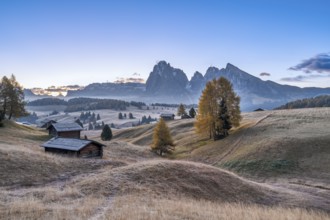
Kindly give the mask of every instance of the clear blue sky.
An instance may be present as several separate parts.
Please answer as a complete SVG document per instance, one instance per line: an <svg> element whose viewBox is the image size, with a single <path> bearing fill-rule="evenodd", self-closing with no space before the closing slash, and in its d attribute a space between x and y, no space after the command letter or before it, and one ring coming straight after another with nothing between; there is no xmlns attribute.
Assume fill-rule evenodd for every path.
<svg viewBox="0 0 330 220"><path fill-rule="evenodd" d="M120 0L116 1L106 0L41 0L0 0L0 76L15 74L19 82L28 88L75 84L86 85L93 82L110 82L119 77L130 77L135 73L146 79L157 61L166 59L172 66L182 69L190 78L196 70L204 74L208 66L224 67L229 62L251 74L259 77L260 73L265 72L271 75L260 77L265 80L271 80L284 84L298 85L303 87L310 86L330 87L330 10L330 0L213 0ZM303 63L308 61L312 61L311 66Z"/></svg>

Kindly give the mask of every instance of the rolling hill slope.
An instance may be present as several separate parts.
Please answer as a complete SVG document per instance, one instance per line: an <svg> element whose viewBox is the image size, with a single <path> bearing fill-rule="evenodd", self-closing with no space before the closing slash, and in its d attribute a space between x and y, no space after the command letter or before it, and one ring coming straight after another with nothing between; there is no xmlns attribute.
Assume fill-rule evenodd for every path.
<svg viewBox="0 0 330 220"><path fill-rule="evenodd" d="M176 153L169 158L161 158L150 152L149 147L154 125L150 125L116 131L114 141L104 143L108 145L104 150L104 159L100 160L71 158L47 154L38 146L48 137L40 130L7 122L5 128L0 128L0 175L7 177L0 180L0 215L7 219L19 218L34 219L38 218L57 219L70 219L74 218L89 219L126 219L130 218L141 219L196 219L200 218L215 219L253 219L257 218L266 219L328 219L329 215L318 210L330 212L330 196L326 174L328 154L325 144L329 143L327 138L329 109L305 110L301 112L289 111L260 112L244 114L244 119L240 127L233 131L228 138L215 142L206 140L195 135L193 127L194 119L169 122L177 147ZM237 159L241 161L260 160L292 160L298 163L298 170L285 168L286 172L270 171L265 168L249 169L250 164L243 163L236 165ZM309 145L303 146L304 151L291 153L297 147L313 137L319 139L318 148L309 149ZM294 187L283 180L298 180L298 172L310 179L300 179L304 185ZM280 142L285 135L294 135L303 141ZM253 181L218 167L225 167L248 177L253 177ZM99 135L94 132L89 135L99 141ZM310 173L312 162L317 169ZM325 130L315 130L319 126L324 126ZM269 177L269 172L275 174ZM310 158L305 157L312 154ZM263 140L267 137L268 141Z"/></svg>
<svg viewBox="0 0 330 220"><path fill-rule="evenodd" d="M330 164L327 162L330 158L330 137L329 133L330 127L330 108L318 108L312 109L273 111L256 112L243 114L243 120L240 127L233 130L230 136L224 139L215 142L199 137L195 134L193 125L194 119L173 121L168 123L177 146L174 155L170 156L172 158L196 161L232 170L246 176L252 177L269 179L280 178L300 178L304 175L306 182L309 179L318 179L330 188L330 174L329 176ZM139 128L134 128L123 131L119 131L115 134L116 138L140 145L151 145L153 126L150 125Z"/></svg>

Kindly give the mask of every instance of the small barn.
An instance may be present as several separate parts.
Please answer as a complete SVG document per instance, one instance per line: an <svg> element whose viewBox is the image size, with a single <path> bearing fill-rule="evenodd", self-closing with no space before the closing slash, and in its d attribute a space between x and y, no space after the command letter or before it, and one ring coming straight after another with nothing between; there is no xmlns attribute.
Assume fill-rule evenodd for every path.
<svg viewBox="0 0 330 220"><path fill-rule="evenodd" d="M64 154L70 156L80 157L83 158L102 158L103 154L103 149L104 145L98 142L91 140L86 139L64 138L57 137L53 138L41 145L41 147L44 147L46 153L47 152L57 153Z"/></svg>
<svg viewBox="0 0 330 220"><path fill-rule="evenodd" d="M47 129L49 131L49 135L50 135L54 137L73 138L80 138L80 134L83 129L79 124L75 123L56 123L48 126Z"/></svg>
<svg viewBox="0 0 330 220"><path fill-rule="evenodd" d="M163 113L159 116L165 120L174 120L175 115L173 114L169 114Z"/></svg>

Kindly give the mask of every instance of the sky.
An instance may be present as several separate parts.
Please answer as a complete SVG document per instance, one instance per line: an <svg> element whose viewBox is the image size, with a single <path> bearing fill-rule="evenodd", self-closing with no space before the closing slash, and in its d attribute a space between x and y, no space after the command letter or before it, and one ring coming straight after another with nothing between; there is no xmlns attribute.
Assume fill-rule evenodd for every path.
<svg viewBox="0 0 330 220"><path fill-rule="evenodd" d="M169 62L173 67L182 69L190 79L196 70L204 74L209 66L221 68L230 63L251 74L265 80L271 80L278 83L306 87L330 87L330 0L175 0L38 0L0 0L0 77L14 74L19 82L26 88L68 85L87 85L94 82L112 82L121 78L140 77L146 80L156 63L161 60Z"/></svg>

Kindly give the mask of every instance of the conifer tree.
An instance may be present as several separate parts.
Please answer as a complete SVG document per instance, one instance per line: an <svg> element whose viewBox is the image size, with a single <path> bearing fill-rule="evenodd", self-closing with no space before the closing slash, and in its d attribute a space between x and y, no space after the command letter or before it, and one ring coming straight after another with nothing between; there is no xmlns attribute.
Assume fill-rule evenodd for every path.
<svg viewBox="0 0 330 220"><path fill-rule="evenodd" d="M108 124L106 124L103 129L101 135L101 139L104 141L110 141L112 138L113 137L111 128L110 127Z"/></svg>
<svg viewBox="0 0 330 220"><path fill-rule="evenodd" d="M189 115L191 118L195 118L196 114L196 112L194 108L192 107L189 111Z"/></svg>
<svg viewBox="0 0 330 220"><path fill-rule="evenodd" d="M89 125L88 130L93 130L93 126L91 122L89 122Z"/></svg>
<svg viewBox="0 0 330 220"><path fill-rule="evenodd" d="M123 119L123 114L120 112L118 116L119 119Z"/></svg>
<svg viewBox="0 0 330 220"><path fill-rule="evenodd" d="M203 91L199 101L197 120L195 124L196 130L198 134L204 135L208 135L210 139L212 138L215 140L228 135L228 131L234 126L238 126L241 119L239 103L240 99L234 92L231 84L226 78L221 77L217 80L213 80L207 83L205 88Z"/></svg>
<svg viewBox="0 0 330 220"><path fill-rule="evenodd" d="M170 152L174 151L174 144L171 136L170 131L165 122L162 118L161 118L159 122L157 124L154 130L153 137L153 142L151 148L152 150L156 152L157 152L161 157L163 153L172 153Z"/></svg>

